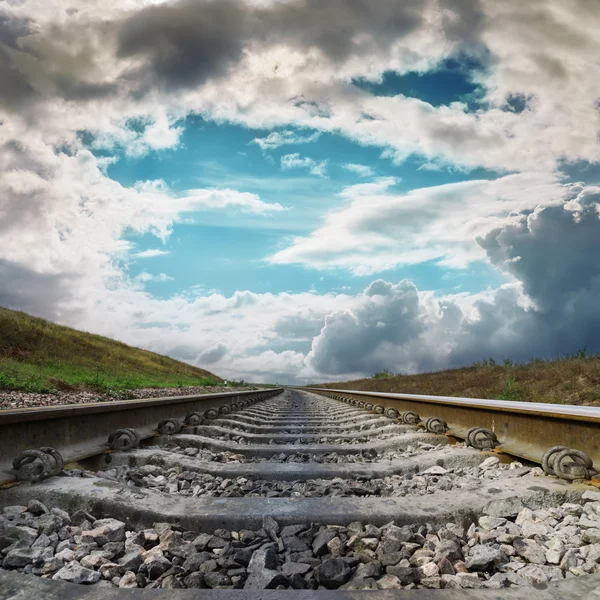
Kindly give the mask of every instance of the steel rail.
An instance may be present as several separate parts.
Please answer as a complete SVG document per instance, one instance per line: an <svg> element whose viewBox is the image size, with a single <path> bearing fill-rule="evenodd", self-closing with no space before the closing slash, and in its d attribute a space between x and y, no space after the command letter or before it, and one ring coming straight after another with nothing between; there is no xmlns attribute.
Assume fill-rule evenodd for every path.
<svg viewBox="0 0 600 600"><path fill-rule="evenodd" d="M499 441L497 450L541 464L544 453L552 447L563 446L582 451L589 455L597 467L600 467L600 408L540 403L395 393L306 387L301 389L331 397L337 397L380 406L385 410L392 408L399 412L412 411L418 414L422 421L432 417L442 418L450 428L446 435L464 439L471 428L480 427L494 431Z"/></svg>
<svg viewBox="0 0 600 600"><path fill-rule="evenodd" d="M106 452L108 438L113 432L125 428L134 428L141 440L157 435L157 424L167 419L176 419L180 424L189 413L205 413L211 409L231 411L243 403L249 403L268 398L281 392L283 388L264 388L259 390L224 392L220 393L69 405L0 410L0 484L14 481L17 477L12 465L13 458L23 451L47 447L56 448L66 463L74 462Z"/></svg>

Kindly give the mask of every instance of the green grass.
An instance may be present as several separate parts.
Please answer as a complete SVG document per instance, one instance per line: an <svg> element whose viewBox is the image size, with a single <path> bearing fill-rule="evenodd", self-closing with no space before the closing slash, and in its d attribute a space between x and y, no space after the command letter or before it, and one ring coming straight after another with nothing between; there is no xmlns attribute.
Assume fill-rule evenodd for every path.
<svg viewBox="0 0 600 600"><path fill-rule="evenodd" d="M106 393L150 387L159 388L193 386L222 385L223 380L207 371L170 358L124 344L111 339L62 326L22 313L0 307L0 390L14 390L43 393L52 393L59 390L86 389Z"/></svg>
<svg viewBox="0 0 600 600"><path fill-rule="evenodd" d="M374 379L391 379L391 378L395 377L395 374L391 372L387 369L383 369L382 371L377 372L373 374L371 378Z"/></svg>
<svg viewBox="0 0 600 600"><path fill-rule="evenodd" d="M369 378L345 382L316 383L316 387L371 391L466 397L594 406L600 406L600 354L590 352L584 348L575 352L552 359L532 358L527 362L519 363L509 358L491 357L464 368L408 375L396 374L383 370Z"/></svg>

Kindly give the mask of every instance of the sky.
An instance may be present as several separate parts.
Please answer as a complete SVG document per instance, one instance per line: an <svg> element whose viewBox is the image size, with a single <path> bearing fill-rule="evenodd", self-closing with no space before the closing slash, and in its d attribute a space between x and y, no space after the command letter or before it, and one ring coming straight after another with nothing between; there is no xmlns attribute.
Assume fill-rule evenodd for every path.
<svg viewBox="0 0 600 600"><path fill-rule="evenodd" d="M298 384L365 377L382 370L407 374L458 367L489 358L522 361L600 349L600 15L596 0L270 0L0 0L0 304L184 360L228 379Z"/></svg>

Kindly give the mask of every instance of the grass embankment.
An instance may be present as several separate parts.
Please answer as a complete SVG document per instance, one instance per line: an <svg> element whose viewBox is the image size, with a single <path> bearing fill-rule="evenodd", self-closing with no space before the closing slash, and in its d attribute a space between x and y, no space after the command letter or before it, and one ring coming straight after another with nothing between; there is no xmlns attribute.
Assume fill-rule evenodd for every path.
<svg viewBox="0 0 600 600"><path fill-rule="evenodd" d="M0 307L0 390L13 390L43 393L81 389L105 392L154 387L159 388L190 386L222 385L223 380L207 371L170 358L124 344L111 339L62 326L19 312Z"/></svg>
<svg viewBox="0 0 600 600"><path fill-rule="evenodd" d="M588 355L584 350L573 355L553 360L534 359L524 364L514 364L508 360L501 365L490 359L465 368L412 375L396 375L384 370L370 378L347 382L319 384L319 387L389 392L509 400L596 406L600 406L600 355Z"/></svg>

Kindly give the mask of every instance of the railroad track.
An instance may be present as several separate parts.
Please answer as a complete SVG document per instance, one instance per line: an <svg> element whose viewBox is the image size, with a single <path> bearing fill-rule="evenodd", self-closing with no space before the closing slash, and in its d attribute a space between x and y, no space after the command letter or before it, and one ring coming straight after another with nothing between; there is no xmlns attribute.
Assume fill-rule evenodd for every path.
<svg viewBox="0 0 600 600"><path fill-rule="evenodd" d="M599 409L415 396L327 390L270 389L252 392L0 412L0 555L0 598L66 599L235 597L412 598L584 598L600 588L600 493L592 460L598 456Z"/></svg>

